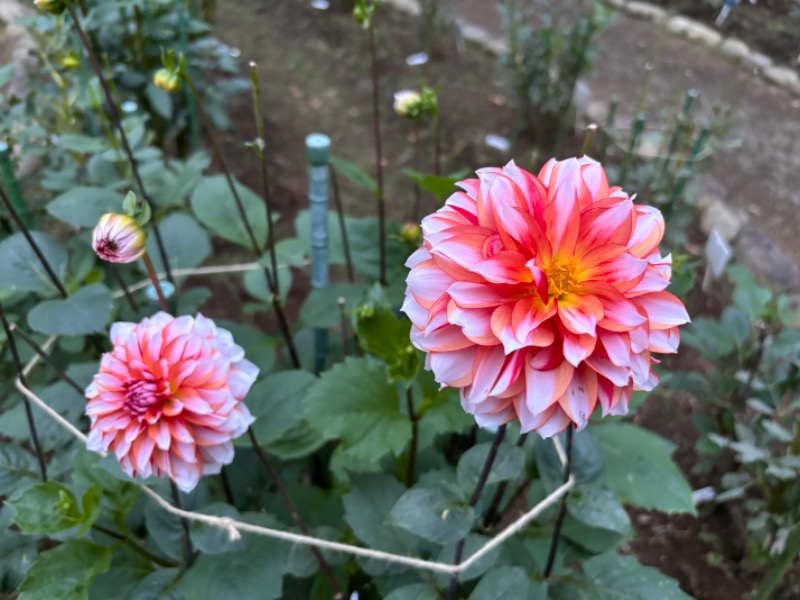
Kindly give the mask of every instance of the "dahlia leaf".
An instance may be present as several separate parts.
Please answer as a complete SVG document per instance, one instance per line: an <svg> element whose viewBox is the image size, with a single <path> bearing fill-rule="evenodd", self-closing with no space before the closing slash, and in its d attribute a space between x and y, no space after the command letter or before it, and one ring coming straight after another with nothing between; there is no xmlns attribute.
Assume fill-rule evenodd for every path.
<svg viewBox="0 0 800 600"><path fill-rule="evenodd" d="M262 445L268 445L281 439L285 433L303 421L302 411L297 410L297 399L302 398L317 379L313 374L302 370L288 370L270 374L253 386L247 397L247 405L256 420L251 427ZM250 443L244 435L242 445L246 445Z"/></svg>
<svg viewBox="0 0 800 600"><path fill-rule="evenodd" d="M195 548L204 554L220 554L243 549L246 545L244 538L232 539L229 532L224 529L199 522L192 522L190 526L190 536ZM215 502L196 511L202 514L231 518L237 520L241 519L239 512L231 505L220 502Z"/></svg>
<svg viewBox="0 0 800 600"><path fill-rule="evenodd" d="M495 548L477 561L471 566L459 575L459 580L463 582L469 581L480 577L495 565L500 557L501 548ZM485 545L491 538L473 533L466 537L463 554L463 559L467 559ZM456 543L451 543L442 547L436 559L437 561L445 563L451 563L454 555ZM446 586L449 582L450 576L441 574L436 576L437 581L440 586Z"/></svg>
<svg viewBox="0 0 800 600"><path fill-rule="evenodd" d="M447 485L417 485L403 494L392 509L388 517L388 522L434 543L443 544L456 542L469 533L475 518L475 510L467 505L465 496Z"/></svg>
<svg viewBox="0 0 800 600"><path fill-rule="evenodd" d="M578 484L592 483L601 480L604 467L603 454L596 440L588 430L574 432L573 440L572 459L571 471ZM563 467L552 441L537 438L535 442L534 453L538 469L547 490L552 491L563 483ZM562 445L565 435L561 434Z"/></svg>
<svg viewBox="0 0 800 600"><path fill-rule="evenodd" d="M41 263L22 233L17 233L0 242L0 255L4 258L0 263L0 292L32 292L45 296L54 296L58 292ZM37 244L60 281L62 282L67 265L67 250L62 243L41 232L31 231L31 235Z"/></svg>
<svg viewBox="0 0 800 600"><path fill-rule="evenodd" d="M171 269L195 268L206 260L211 254L212 249L209 234L194 218L188 215L175 213L160 220L158 225ZM148 241L148 255L151 259L156 270L162 272L163 266L155 235L150 235Z"/></svg>
<svg viewBox="0 0 800 600"><path fill-rule="evenodd" d="M258 248L252 248L252 244L232 193L224 176L219 175L203 178L192 194L191 201L192 210L200 222L217 235L225 239L256 251L261 251L266 241L266 208L260 197L254 192L242 184L235 183L241 201L254 235Z"/></svg>
<svg viewBox="0 0 800 600"><path fill-rule="evenodd" d="M671 456L675 446L659 436L640 427L623 423L611 423L592 427L591 430L603 451L605 467L603 482L621 502L646 509L653 509L668 513L696 513L691 488Z"/></svg>
<svg viewBox="0 0 800 600"><path fill-rule="evenodd" d="M376 181L356 164L345 159L335 156L330 156L330 164L335 168L337 172L350 181L374 194L377 194L378 188Z"/></svg>
<svg viewBox="0 0 800 600"><path fill-rule="evenodd" d="M575 488L570 494L570 500L567 504L568 515L563 527L563 533L570 541L594 554L605 552L614 548L632 533L630 520L623 506L609 490L593 485L583 485Z"/></svg>
<svg viewBox="0 0 800 600"><path fill-rule="evenodd" d="M109 213L119 213L122 209L123 197L118 193L110 189L95 187L74 187L54 198L45 208L49 214L64 222L77 227L94 227L102 215Z"/></svg>
<svg viewBox="0 0 800 600"><path fill-rule="evenodd" d="M175 589L176 594L196 600L228 598L270 600L282 597L283 585L283 575L286 570L286 546L268 538L257 536L244 536L245 548L239 551L218 555L201 554L190 569L186 571ZM257 513L246 513L241 516L246 521L260 526L275 527L279 524L270 516Z"/></svg>
<svg viewBox="0 0 800 600"><path fill-rule="evenodd" d="M95 576L107 570L111 564L112 553L110 548L104 548L84 540L70 539L53 549L40 554L18 589L20 593L19 600L52 600L56 598L60 600L88 600L88 589Z"/></svg>
<svg viewBox="0 0 800 600"><path fill-rule="evenodd" d="M440 597L436 590L426 583L415 583L395 589L386 596L383 600L438 600Z"/></svg>
<svg viewBox="0 0 800 600"><path fill-rule="evenodd" d="M527 574L522 568L514 566L501 566L489 570L481 579L467 600L502 600L508 598L515 598L522 599L542 596L532 596L534 582L530 580Z"/></svg>
<svg viewBox="0 0 800 600"><path fill-rule="evenodd" d="M338 282L323 288L311 290L301 308L296 327L301 329L311 327L326 328L338 326L341 321L339 298L344 299L344 311L347 315L353 310L368 288L367 284Z"/></svg>
<svg viewBox="0 0 800 600"><path fill-rule="evenodd" d="M409 321L395 316L380 286L376 283L370 290L365 303L358 307L354 314L353 325L363 349L378 355L387 363L392 380L410 381L414 379L421 363L419 354L409 340Z"/></svg>
<svg viewBox="0 0 800 600"><path fill-rule="evenodd" d="M107 322L110 316L112 307L112 299L108 288L101 284L93 284L82 288L65 299L49 300L40 303L32 309L28 315L28 323L33 330L50 335L84 335L97 332L105 332Z"/></svg>
<svg viewBox="0 0 800 600"><path fill-rule="evenodd" d="M82 523L82 513L74 495L67 487L52 481L48 481L28 488L7 503L15 509L14 521L25 534L53 534L71 528Z"/></svg>
<svg viewBox="0 0 800 600"><path fill-rule="evenodd" d="M405 449L411 437L411 424L407 416L401 412L397 388L389 382L389 372L385 364L370 358L349 358L323 374L311 388L305 398L306 420L327 439L340 439L344 454L376 464L386 454L400 455Z"/></svg>
<svg viewBox="0 0 800 600"><path fill-rule="evenodd" d="M0 446L0 488L7 494L14 490L19 483L29 480L34 480L39 477L35 457L19 445L2 443ZM7 419L7 413L3 413L3 420Z"/></svg>
<svg viewBox="0 0 800 600"><path fill-rule="evenodd" d="M350 492L342 498L345 511L344 519L351 527L356 537L371 548L390 552L414 555L420 541L392 524L388 517L390 512L407 489L396 479L388 475L380 474L368 474L353 478ZM370 559L358 559L359 564L368 574L375 575L389 573L397 574L409 570L406 566L389 564L385 561Z"/></svg>
<svg viewBox="0 0 800 600"><path fill-rule="evenodd" d="M655 598L662 600L691 600L690 596L681 591L677 581L663 574L655 568L642 566L635 557L619 555L613 551L583 562L583 568L586 578L582 579L567 577L562 578L558 584L551 587L550 596L553 600L651 600Z"/></svg>
<svg viewBox="0 0 800 600"><path fill-rule="evenodd" d="M499 448L494 462L486 480L486 484L491 484L520 477L524 471L525 454L522 448L504 443ZM477 483L492 444L488 442L474 446L461 456L457 466L458 481L463 490L472 491Z"/></svg>

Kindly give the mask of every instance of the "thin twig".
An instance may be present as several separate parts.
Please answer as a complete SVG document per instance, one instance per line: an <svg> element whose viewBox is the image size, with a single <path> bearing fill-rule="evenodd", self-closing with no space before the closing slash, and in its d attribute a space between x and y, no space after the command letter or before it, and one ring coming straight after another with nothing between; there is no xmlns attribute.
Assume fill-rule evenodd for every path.
<svg viewBox="0 0 800 600"><path fill-rule="evenodd" d="M374 23L370 22L368 29L368 38L370 62L371 63L373 132L375 151L375 167L377 188L376 195L379 225L379 253L380 257L379 270L379 281L382 286L387 286L386 271L386 248L385 199L383 173L383 159L380 123L380 105L379 76L374 28Z"/></svg>
<svg viewBox="0 0 800 600"><path fill-rule="evenodd" d="M484 488L506 430L507 425L503 425L498 428L475 487L469 502L469 507L475 507ZM466 540L466 536L457 543L454 557L453 564L458 565L462 560L464 548ZM446 596L447 600L453 600L458 584L458 574L454 574L450 581Z"/></svg>
<svg viewBox="0 0 800 600"><path fill-rule="evenodd" d="M223 466L220 472L220 477L225 497L227 503L231 505L235 505L234 498L230 482L227 471L227 467Z"/></svg>
<svg viewBox="0 0 800 600"><path fill-rule="evenodd" d="M409 450L409 454L405 476L406 486L409 487L413 484L418 442L418 416L414 409L413 395L411 387L406 387L406 400L408 413L412 428L412 435Z"/></svg>
<svg viewBox="0 0 800 600"><path fill-rule="evenodd" d="M141 546L136 541L125 535L98 524L94 523L91 528L110 537L126 543L133 550L150 561L164 567L172 567L179 566L175 562L166 560L154 555Z"/></svg>
<svg viewBox="0 0 800 600"><path fill-rule="evenodd" d="M28 397L24 395L24 401L26 416L30 431L32 443L38 459L41 477L44 482L48 481L46 462L43 450L40 443L30 403ZM25 375L11 327L7 319L2 303L0 303L0 320L4 329L12 356L18 379L26 388L28 387Z"/></svg>
<svg viewBox="0 0 800 600"><path fill-rule="evenodd" d="M62 297L66 298L68 294L62 283L51 266L22 220L9 198L4 188L0 185L0 197L16 225L27 241L41 263L51 281Z"/></svg>
<svg viewBox="0 0 800 600"><path fill-rule="evenodd" d="M189 523L187 519L182 518L181 523L183 531L183 566L185 570L192 566L194 552L191 540ZM170 487L173 500L175 507L182 510L182 506L179 491L174 481L170 480Z"/></svg>
<svg viewBox="0 0 800 600"><path fill-rule="evenodd" d="M47 363L60 378L82 396L84 395L84 388L79 384L70 376L59 367L55 363L50 355L35 341L31 335L26 332L19 326L14 326L13 330Z"/></svg>
<svg viewBox="0 0 800 600"><path fill-rule="evenodd" d="M215 158L223 172L245 229L252 250L256 257L261 258L262 254L231 172L228 166L215 135L213 126L203 104L197 88L188 74L184 74L184 78L196 102L198 113L204 126ZM299 369L301 364L289 324L279 298L277 283L278 278L277 271L271 271L268 266L264 265L263 269L268 287L272 296L271 302L278 320L280 329L288 348L293 367Z"/></svg>
<svg viewBox="0 0 800 600"><path fill-rule="evenodd" d="M505 480L499 484L499 485L483 519L483 526L487 527L493 524L497 512L509 483L509 480ZM520 435L517 441L517 447L523 447L528 435L529 434L525 433Z"/></svg>
<svg viewBox="0 0 800 600"><path fill-rule="evenodd" d="M351 283L355 283L355 275L345 220L338 181L338 177L336 169L329 162L329 171L333 198L337 213L340 229L343 247L345 256L348 279Z"/></svg>
<svg viewBox="0 0 800 600"><path fill-rule="evenodd" d="M66 7L74 23L76 30L87 53L89 62L97 77L103 92L111 119L118 132L122 146L131 167L131 172L144 201L148 203L152 209L153 203L147 192L138 167L138 163L135 157L123 125L121 115L99 61L74 9L70 4L66 2ZM152 221L152 227L157 246L168 280L174 285L166 250L158 227L154 217Z"/></svg>
<svg viewBox="0 0 800 600"><path fill-rule="evenodd" d="M559 508L550 544L546 565L543 574L545 579L550 576L554 563L561 531L566 514L566 507L567 493L561 499ZM571 422L566 431L566 462L564 469L562 484L566 484L570 480L571 470L573 435L574 426Z"/></svg>
<svg viewBox="0 0 800 600"><path fill-rule="evenodd" d="M257 457L268 473L271 479L288 510L292 519L303 534L310 537L310 531L298 512L297 508L287 491L275 469L262 449L251 426L248 430L248 435ZM331 568L321 553L319 549L315 547L311 547L311 551L319 564L321 569L337 599L343 598L342 592Z"/></svg>

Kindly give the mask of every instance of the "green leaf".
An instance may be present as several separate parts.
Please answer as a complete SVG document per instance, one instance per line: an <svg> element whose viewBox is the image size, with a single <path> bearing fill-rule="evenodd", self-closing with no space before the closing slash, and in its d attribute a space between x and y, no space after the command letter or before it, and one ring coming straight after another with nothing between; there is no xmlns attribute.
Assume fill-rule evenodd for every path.
<svg viewBox="0 0 800 600"><path fill-rule="evenodd" d="M657 569L641 565L636 558L609 552L584 562L582 566L587 579L562 579L558 585L551 587L551 597L555 600L655 600L691 600L690 596L681 591L677 581L664 575Z"/></svg>
<svg viewBox="0 0 800 600"><path fill-rule="evenodd" d="M173 113L173 106L172 99L169 93L156 86L151 82L146 87L145 92L145 96L154 112L166 120L171 120Z"/></svg>
<svg viewBox="0 0 800 600"><path fill-rule="evenodd" d="M0 242L0 289L12 292L33 292L46 296L56 295L58 291L22 233L17 233ZM67 251L62 243L41 232L31 231L31 235L59 280L63 282L64 275L67 263Z"/></svg>
<svg viewBox="0 0 800 600"><path fill-rule="evenodd" d="M220 554L244 549L247 545L243 537L232 539L228 531L224 529L199 522L191 522L190 527L190 536L195 548L199 551L208 554ZM216 502L198 510L198 513L240 520L240 515L236 509L230 505L220 502Z"/></svg>
<svg viewBox="0 0 800 600"><path fill-rule="evenodd" d="M468 534L475 519L474 509L466 504L464 495L447 486L418 485L404 493L394 506L389 515L389 522L434 543L443 544L456 542Z"/></svg>
<svg viewBox="0 0 800 600"><path fill-rule="evenodd" d="M457 190L456 184L470 174L466 169L445 176L427 175L413 169L403 169L403 173L415 181L420 188L433 194L439 202L443 201L450 195Z"/></svg>
<svg viewBox="0 0 800 600"><path fill-rule="evenodd" d="M255 536L248 536L242 539L246 542L246 549L228 553L223 557L201 554L193 565L182 577L175 591L193 600L218 600L222 598L272 600L282 597L283 575L286 569L286 546L271 539ZM244 520L256 524L274 527L276 523L266 515L251 513L243 515Z"/></svg>
<svg viewBox="0 0 800 600"><path fill-rule="evenodd" d="M739 309L733 306L726 306L723 310L720 320L720 324L725 331L733 338L737 346L742 347L750 338L753 331L751 323L746 314Z"/></svg>
<svg viewBox="0 0 800 600"><path fill-rule="evenodd" d="M268 445L281 439L283 435L303 421L303 413L298 406L298 399L303 398L317 379L313 374L302 370L289 370L270 374L253 386L246 399L247 405L256 420L251 427L262 445Z"/></svg>
<svg viewBox="0 0 800 600"><path fill-rule="evenodd" d="M383 600L438 600L440 597L436 590L429 585L424 583L415 583L398 588L389 593Z"/></svg>
<svg viewBox="0 0 800 600"><path fill-rule="evenodd" d="M347 316L353 310L368 288L367 284L355 283L347 283L339 282L320 289L312 289L302 306L295 327L299 329L310 327L327 328L338 326L341 322L339 298L343 298L345 302L344 310Z"/></svg>
<svg viewBox="0 0 800 600"><path fill-rule="evenodd" d="M300 424L283 433L280 439L264 446L268 453L274 455L282 460L288 461L307 456L319 449L326 441L324 437L304 421Z"/></svg>
<svg viewBox="0 0 800 600"><path fill-rule="evenodd" d="M400 410L397 389L388 382L388 371L384 364L370 358L349 358L323 374L311 388L305 399L306 417L311 425L327 439L340 439L345 453L357 459L362 459L374 464L383 456L389 453L400 455L405 449L411 436L411 423Z"/></svg>
<svg viewBox="0 0 800 600"><path fill-rule="evenodd" d="M599 445L596 440L588 430L574 432L573 437L572 461L571 470L578 484L590 483L601 480L604 467L604 459ZM539 472L548 490L551 491L561 485L563 480L563 466L559 458L552 440L548 440L537 438L534 447L534 454ZM560 433L561 445L565 444L565 435Z"/></svg>
<svg viewBox="0 0 800 600"><path fill-rule="evenodd" d="M410 342L410 322L406 319L395 316L379 284L375 284L370 290L365 303L357 308L354 315L354 328L359 338L362 348L381 357L388 366L390 375L393 380L413 380L420 366L420 354Z"/></svg>
<svg viewBox="0 0 800 600"><path fill-rule="evenodd" d="M594 485L582 485L571 491L567 505L568 517L564 524L563 534L579 546L593 553L600 553L614 548L632 533L630 520L624 508L610 491Z"/></svg>
<svg viewBox="0 0 800 600"><path fill-rule="evenodd" d="M81 154L93 154L102 152L108 149L108 144L103 137L94 137L76 134L63 134L58 137L57 145L64 150L74 152Z"/></svg>
<svg viewBox="0 0 800 600"><path fill-rule="evenodd" d="M525 455L522 448L507 444L499 446L496 457L487 478L486 484L491 484L520 477L524 469ZM459 484L463 489L470 492L475 488L491 447L492 443L488 442L474 446L462 455L457 466L457 472Z"/></svg>
<svg viewBox="0 0 800 600"><path fill-rule="evenodd" d="M174 213L159 221L158 225L171 268L173 269L197 267L210 256L212 249L208 233L194 218L186 214ZM156 244L155 235L148 235L148 253L157 272L163 270L160 252Z"/></svg>
<svg viewBox="0 0 800 600"><path fill-rule="evenodd" d="M105 332L107 322L110 316L112 307L112 299L109 291L103 284L93 284L80 289L66 299L48 300L40 303L32 309L28 315L29 326L36 331L50 335L82 335L98 332Z"/></svg>
<svg viewBox="0 0 800 600"><path fill-rule="evenodd" d="M243 280L245 289L252 296L267 303L267 307L271 309L272 292L268 286L266 274L263 268L262 269L250 270L245 273ZM293 275L291 270L287 268L278 268L278 277L279 297L282 303L285 303L293 283ZM259 264L264 265L271 270L271 259L266 255L258 260Z"/></svg>
<svg viewBox="0 0 800 600"><path fill-rule="evenodd" d="M736 287L733 293L732 298L734 305L745 313L750 318L752 322L756 322L763 317L772 298L772 293L767 289L756 284L752 276L744 267L738 266L731 266L728 271L728 275L736 282Z"/></svg>
<svg viewBox="0 0 800 600"><path fill-rule="evenodd" d="M118 193L108 189L93 187L75 187L61 194L51 201L46 208L51 215L71 225L81 227L94 227L98 222L101 216L106 213L113 212L118 213L122 211L123 197Z"/></svg>
<svg viewBox="0 0 800 600"><path fill-rule="evenodd" d="M344 519L351 527L356 537L371 548L388 552L414 555L418 542L415 538L404 531L390 524L387 520L388 515L405 491L405 487L396 479L387 475L379 475L362 475L354 479L351 491L342 498L345 511ZM389 571L395 573L406 571L407 567L400 565L389 565L384 561L369 559L359 561L365 571L374 575Z"/></svg>
<svg viewBox="0 0 800 600"><path fill-rule="evenodd" d="M703 317L695 318L692 323L682 329L681 334L682 341L701 352L704 356L715 359L725 356L734 350L736 340L734 331L727 330L720 323Z"/></svg>
<svg viewBox="0 0 800 600"><path fill-rule="evenodd" d="M240 184L235 184L259 248L253 248L231 191L224 176L218 175L203 178L192 194L191 205L196 217L210 230L227 240L259 252L264 246L266 239L266 209L263 201L250 189Z"/></svg>
<svg viewBox="0 0 800 600"><path fill-rule="evenodd" d="M481 579L467 600L499 600L512 599L524 600L529 597L531 582L524 570L518 567L500 566L489 570Z"/></svg>
<svg viewBox="0 0 800 600"><path fill-rule="evenodd" d="M25 534L53 534L71 528L83 522L82 513L75 497L69 489L58 483L49 481L29 487L19 495L8 502L15 510L14 520Z"/></svg>
<svg viewBox="0 0 800 600"><path fill-rule="evenodd" d="M459 577L460 581L466 582L481 576L495 565L500 555L500 548L495 548L487 554L479 559L471 566L461 573ZM473 533L468 535L464 546L463 559L465 560L474 554L484 546L490 539L485 536ZM442 547L436 560L446 563L452 563L455 550L455 544L449 544ZM438 575L437 579L440 585L447 585L449 582L449 576L445 575Z"/></svg>
<svg viewBox="0 0 800 600"><path fill-rule="evenodd" d="M109 569L112 556L110 548L104 548L81 539L70 539L55 548L41 554L33 564L19 588L19 600L88 600L89 585L95 576Z"/></svg>
<svg viewBox="0 0 800 600"><path fill-rule="evenodd" d="M357 185L366 189L373 194L378 194L378 187L377 183L373 178L354 163L345 159L331 155L330 162L336 172Z"/></svg>
<svg viewBox="0 0 800 600"><path fill-rule="evenodd" d="M440 389L439 384L435 380L432 372L426 370L418 373L417 382L422 390L423 398L416 410L422 426L431 428L434 433L460 433L475 423L474 417L465 412L461 405L458 390L454 388L446 387Z"/></svg>
<svg viewBox="0 0 800 600"><path fill-rule="evenodd" d="M591 432L597 440L604 453L605 475L603 482L621 502L647 509L653 509L668 513L695 513L691 487L671 457L674 445L653 433L633 425L620 423L611 423L591 428Z"/></svg>
<svg viewBox="0 0 800 600"><path fill-rule="evenodd" d="M18 484L25 481L35 479L39 477L37 467L36 458L31 454L20 446L15 444L0 443L0 489L6 494L15 489Z"/></svg>

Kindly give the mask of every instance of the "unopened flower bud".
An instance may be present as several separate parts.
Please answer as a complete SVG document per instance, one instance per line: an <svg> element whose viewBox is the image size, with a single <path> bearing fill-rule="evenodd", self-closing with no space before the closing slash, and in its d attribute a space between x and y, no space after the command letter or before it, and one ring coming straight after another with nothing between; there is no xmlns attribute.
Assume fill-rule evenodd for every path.
<svg viewBox="0 0 800 600"><path fill-rule="evenodd" d="M80 59L79 55L74 52L69 52L61 57L60 63L64 68L74 69L80 65Z"/></svg>
<svg viewBox="0 0 800 600"><path fill-rule="evenodd" d="M104 260L117 263L128 263L136 261L143 256L146 250L146 235L136 222L134 218L127 215L114 213L106 213L100 219L94 230L92 243L95 253Z"/></svg>
<svg viewBox="0 0 800 600"><path fill-rule="evenodd" d="M153 82L155 86L169 93L177 92L181 86L181 82L179 73L165 68L162 68L156 72L153 78Z"/></svg>
<svg viewBox="0 0 800 600"><path fill-rule="evenodd" d="M51 14L58 15L62 14L66 9L67 4L65 0L33 0L38 9Z"/></svg>
<svg viewBox="0 0 800 600"><path fill-rule="evenodd" d="M400 234L401 239L405 242L412 245L417 245L421 242L422 232L420 227L417 223L409 222L403 225Z"/></svg>
<svg viewBox="0 0 800 600"><path fill-rule="evenodd" d="M417 118L421 116L421 107L422 97L417 91L411 90L402 90L394 93L394 111L400 116L411 118Z"/></svg>

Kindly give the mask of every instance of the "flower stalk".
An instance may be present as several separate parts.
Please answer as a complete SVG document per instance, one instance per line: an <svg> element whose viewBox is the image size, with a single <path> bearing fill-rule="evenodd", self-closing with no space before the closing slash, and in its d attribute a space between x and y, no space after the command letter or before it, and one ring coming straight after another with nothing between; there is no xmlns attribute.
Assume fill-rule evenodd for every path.
<svg viewBox="0 0 800 600"><path fill-rule="evenodd" d="M546 565L542 575L547 579L551 574L555 559L561 531L566 514L566 503L568 494L564 494L561 499L550 544ZM566 460L562 481L562 484L566 484L570 480L572 455L573 437L574 425L570 424L567 428L566 433L566 448L565 446Z"/></svg>
<svg viewBox="0 0 800 600"><path fill-rule="evenodd" d="M332 193L339 223L342 241L345 256L348 279L351 283L355 283L355 274L348 236L346 227L338 180L337 170L329 162L329 171Z"/></svg>
<svg viewBox="0 0 800 600"><path fill-rule="evenodd" d="M507 489L510 480L504 480L499 485L491 501L483 520L483 526L487 527L493 524L503 498ZM519 437L516 444L517 447L521 448L523 447L528 435L527 433L522 433Z"/></svg>
<svg viewBox="0 0 800 600"><path fill-rule="evenodd" d="M372 92L372 116L377 190L375 195L376 199L379 223L379 281L382 286L387 286L386 271L386 215L383 170L383 162L382 141L380 123L380 97L379 76L374 28L374 24L371 18L366 26L367 32L371 70Z"/></svg>
<svg viewBox="0 0 800 600"><path fill-rule="evenodd" d="M99 61L72 5L67 3L66 8L70 15L83 45L87 53L90 65L98 79L105 98L110 117L118 133L123 150L131 167L131 172L141 194L140 202L145 203L152 207L152 202L148 194L139 170L137 162L122 123L121 114ZM153 218L152 227L159 254L168 280L174 285L174 283L165 247L156 221Z"/></svg>
<svg viewBox="0 0 800 600"><path fill-rule="evenodd" d="M165 296L156 272L152 263L152 262L147 253L145 253L142 258L149 276L152 282L161 307L164 312L170 313L169 305Z"/></svg>
<svg viewBox="0 0 800 600"><path fill-rule="evenodd" d="M406 387L406 401L408 413L412 428L412 435L409 448L408 461L406 466L405 481L408 488L413 484L418 444L418 427L419 415L415 412L414 407L413 396L411 387Z"/></svg>
<svg viewBox="0 0 800 600"><path fill-rule="evenodd" d="M507 425L503 425L498 428L475 487L469 501L469 506L474 508L479 500L498 452L501 443L505 435ZM453 564L457 565L461 563L463 556L464 547L466 542L466 536L457 543L454 557ZM449 585L446 595L446 600L453 600L458 586L458 574L454 574L451 579Z"/></svg>
<svg viewBox="0 0 800 600"><path fill-rule="evenodd" d="M182 549L183 555L183 566L185 570L192 566L194 552L190 534L189 523L187 519L180 518L183 531L182 539L183 545ZM176 508L183 509L179 491L174 481L170 479L170 486L173 502Z"/></svg>
<svg viewBox="0 0 800 600"><path fill-rule="evenodd" d="M31 407L28 397L23 395L25 410L30 432L32 444L36 453L39 465L41 478L45 483L48 479L45 455L39 439L36 426ZM0 318L8 343L12 356L18 380L26 387L28 387L24 370L20 358L12 329L7 319L2 303L0 303Z"/></svg>
<svg viewBox="0 0 800 600"><path fill-rule="evenodd" d="M214 130L195 84L186 72L182 70L183 77L196 102L198 113L205 128L215 158L222 169L243 223L252 250L259 259L262 255L261 249L256 239L242 201L230 170L225 160L215 135ZM268 287L272 296L271 302L277 318L282 335L287 346L292 364L294 368L301 368L300 360L287 318L280 302L278 291L278 279L277 272L264 265L264 271ZM272 251L273 259L276 254Z"/></svg>

